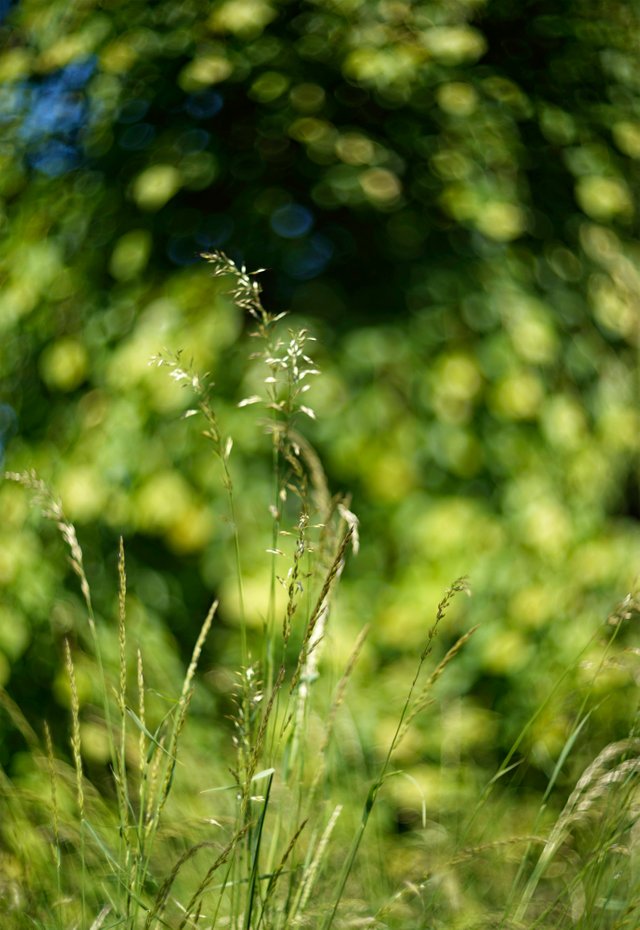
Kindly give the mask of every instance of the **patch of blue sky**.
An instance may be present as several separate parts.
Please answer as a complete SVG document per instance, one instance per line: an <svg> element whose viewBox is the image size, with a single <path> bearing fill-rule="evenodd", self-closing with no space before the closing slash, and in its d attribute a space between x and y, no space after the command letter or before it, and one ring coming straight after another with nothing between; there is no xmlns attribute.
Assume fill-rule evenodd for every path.
<svg viewBox="0 0 640 930"><path fill-rule="evenodd" d="M63 94L56 91L48 90L40 94L32 93L32 102L19 130L19 138L28 143L32 143L54 134L59 135L68 135L79 131L86 121L87 110L86 103L67 94Z"/></svg>
<svg viewBox="0 0 640 930"><path fill-rule="evenodd" d="M96 56L88 56L87 58L74 61L60 70L57 74L59 79L65 87L71 90L79 90L83 88L96 70L97 62Z"/></svg>
<svg viewBox="0 0 640 930"><path fill-rule="evenodd" d="M90 108L84 93L85 85L96 69L95 55L72 63L40 80L22 82L12 88L10 94L4 87L0 96L0 118L6 122L12 119L21 120L17 136L25 146L27 160L32 167L48 176L57 177L78 166L82 157L80 142L81 133L91 121Z"/></svg>

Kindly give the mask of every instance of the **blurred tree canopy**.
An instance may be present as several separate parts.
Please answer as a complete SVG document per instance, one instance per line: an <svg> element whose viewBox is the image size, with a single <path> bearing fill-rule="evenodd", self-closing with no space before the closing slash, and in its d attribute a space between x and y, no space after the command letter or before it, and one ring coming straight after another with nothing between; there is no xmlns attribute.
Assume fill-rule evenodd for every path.
<svg viewBox="0 0 640 930"><path fill-rule="evenodd" d="M451 689L477 684L480 704L524 714L548 687L553 673L594 632L604 605L631 583L639 564L638 415L640 82L637 0L475 0L161 0L152 4L135 0L25 0L0 6L1 160L0 442L10 469L36 467L62 495L68 514L78 523L105 613L114 587L115 539L123 531L129 540L132 592L140 614L165 644L190 640L212 587L228 595L221 612L231 642L235 612L224 551L229 532L214 502L218 476L197 430L178 418L190 404L186 393L146 363L159 348L180 349L219 384L221 409L241 450L235 464L244 517L258 525L261 448L250 411L237 411L231 401L243 375L240 316L198 255L219 248L251 267L265 267L266 302L274 310L288 309L318 332L322 376L313 387L318 420L310 429L336 485L352 488L366 539L334 627L338 654L351 629L372 618L379 666L389 682L425 629L425 616L451 578L469 571L476 594L473 616L484 624ZM4 485L2 499L0 674L25 707L36 706L32 681L48 683L60 673L56 643L83 622L71 582L65 600L54 597L65 567L54 542L28 519L21 490ZM558 710L538 727L542 757L562 741L564 719ZM624 688L608 706L614 722L624 706ZM256 557L256 587L264 575Z"/></svg>

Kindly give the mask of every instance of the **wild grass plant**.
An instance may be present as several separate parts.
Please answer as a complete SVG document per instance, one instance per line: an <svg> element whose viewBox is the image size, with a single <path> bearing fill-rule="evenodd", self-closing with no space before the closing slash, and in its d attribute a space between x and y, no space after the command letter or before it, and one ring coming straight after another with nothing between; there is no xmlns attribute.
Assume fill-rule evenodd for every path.
<svg viewBox="0 0 640 930"><path fill-rule="evenodd" d="M640 919L640 886L637 777L640 772L640 737L631 712L632 732L605 745L581 770L580 740L590 725L596 699L588 688L539 799L515 809L503 787L522 766L521 748L530 720L497 773L487 785L472 785L462 810L451 823L423 803L405 847L389 843L385 790L399 776L402 746L419 719L434 712L434 695L441 679L476 630L468 629L435 659L434 648L452 598L469 590L460 578L442 595L404 694L397 699L397 719L384 748L364 749L356 772L344 746L350 689L368 632L365 613L347 661L334 679L325 673L333 601L346 561L358 548L358 522L347 497L331 495L318 456L303 434L301 422L316 416L306 397L318 370L312 359L312 338L305 329L283 333L282 315L265 311L257 278L218 253L205 256L215 275L231 279L233 298L250 319L262 390L241 400L239 406L261 405L269 445L272 475L266 557L269 567L260 635L251 628L245 610L245 558L233 474L233 443L217 413L213 385L178 354L160 353L151 361L188 390L194 401L184 416L197 418L219 464L226 502L239 610L240 657L229 723L212 717L209 747L189 737L189 711L197 700L196 681L219 606L215 599L203 621L177 693L150 671L144 648L130 633L125 545L119 544L116 613L112 623L96 614L77 534L58 500L34 473L7 475L33 493L43 514L58 526L83 596L87 627L63 640L71 728L67 753L55 746L46 722L40 737L5 692L1 702L29 748L30 773L17 784L1 773L4 813L1 830L4 868L0 884L2 928L56 930L227 928L234 930L358 927L420 928L527 927L634 928ZM610 638L592 680L611 662L618 632L638 615L638 599L630 596L609 619ZM106 746L104 769L90 777L83 743L87 720L100 728ZM91 701L83 703L78 674L84 652L93 654L97 676ZM576 784L564 793L558 787L575 758ZM452 766L444 776L459 778Z"/></svg>

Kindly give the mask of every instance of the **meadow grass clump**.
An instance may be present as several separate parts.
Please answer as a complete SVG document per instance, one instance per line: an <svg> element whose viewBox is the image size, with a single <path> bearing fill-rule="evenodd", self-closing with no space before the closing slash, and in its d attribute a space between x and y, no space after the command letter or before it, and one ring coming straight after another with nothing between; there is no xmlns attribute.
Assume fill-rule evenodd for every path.
<svg viewBox="0 0 640 930"><path fill-rule="evenodd" d="M70 712L68 748L56 747L45 720L41 738L8 695L0 691L1 704L29 748L29 773L16 784L0 771L4 808L0 837L3 866L0 890L3 929L170 930L282 930L351 927L399 928L546 927L633 928L640 906L637 776L640 772L640 737L636 732L608 744L586 765L559 808L551 802L592 714L587 693L537 806L529 806L524 822L506 816L501 788L523 760L518 756L530 720L495 777L467 794L467 808L450 821L423 801L410 846L389 845L384 790L402 775L399 761L411 730L432 706L441 678L476 631L465 631L434 661L434 646L452 599L469 588L460 578L442 596L403 694L397 694L397 719L384 748L363 750L359 767L348 759L342 718L348 715L348 691L369 632L366 615L342 669L332 680L322 659L331 627L332 602L349 555L358 551L358 521L346 496L330 494L320 460L299 425L315 415L305 396L318 370L311 357L312 338L304 328L282 334L282 316L264 310L257 279L217 252L206 256L215 276L231 278L233 298L253 322L254 360L260 367L262 389L238 404L262 406L272 466L265 559L269 567L260 635L251 628L246 614L244 549L233 475L233 442L218 414L213 385L178 354L159 353L150 361L187 389L194 400L184 416L197 418L218 462L226 500L239 612L240 665L235 674L230 721L211 715L191 738L188 714L197 700L196 679L219 608L214 599L200 626L187 668L174 694L145 658L144 637L131 636L125 546L119 544L114 617L109 622L95 612L81 546L60 502L34 473L6 475L29 490L63 538L83 596L87 629L64 638L63 655ZM87 762L86 740L98 727L106 746L99 791ZM638 611L638 600L629 598L611 619L611 640ZM92 653L97 680L87 700L79 676L84 653Z"/></svg>
<svg viewBox="0 0 640 930"><path fill-rule="evenodd" d="M239 407L262 404L271 447L272 488L267 510L270 520L269 573L260 648L252 647L244 613L243 556L231 464L233 442L218 419L212 385L177 354L159 354L150 361L190 391L195 401L185 416L198 416L220 466L231 530L240 613L241 666L238 672L230 741L233 749L224 782L201 790L219 800L208 834L199 829L195 838L175 828L176 806L168 813L183 758L183 733L194 691L194 679L218 605L214 601L202 625L180 690L161 716L149 709L157 690L147 679L143 648L129 644L125 547L119 548L115 666L105 658L108 629L99 629L77 533L53 494L35 473L6 475L31 491L45 516L54 521L68 549L73 570L78 577L87 616L88 641L63 641L71 721L67 761L57 757L46 723L44 744L29 731L38 792L9 790L16 829L4 825L18 873L8 919L16 928L26 922L49 927L133 928L188 927L278 928L334 925L340 914L363 904L357 882L350 888L357 854L379 792L389 772L393 754L448 659L423 684L421 673L450 597L466 586L457 582L443 600L401 713L396 733L372 781L346 853L334 845L346 805L328 798L326 781L340 709L367 634L366 623L354 641L351 655L332 689L320 689L321 663L333 598L348 555L358 549L358 521L344 496L331 496L319 458L300 430L300 419L316 417L305 396L318 371L309 353L312 338L305 329L280 334L281 315L270 315L262 306L258 281L223 255L207 255L215 276L230 276L235 300L254 323L255 359L262 367L263 392L240 400ZM97 710L81 706L74 652L81 646L93 653L99 674L100 716L107 742L112 801L95 790L87 776L83 750L83 719ZM42 784L48 783L50 824L43 825ZM15 707L14 717L24 729L28 725ZM313 702L325 701L320 715Z"/></svg>

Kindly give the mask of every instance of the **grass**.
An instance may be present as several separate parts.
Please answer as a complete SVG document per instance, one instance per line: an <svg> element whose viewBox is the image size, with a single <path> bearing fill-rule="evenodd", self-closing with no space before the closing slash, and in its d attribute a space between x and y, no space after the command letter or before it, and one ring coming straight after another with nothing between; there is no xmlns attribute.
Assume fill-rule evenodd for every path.
<svg viewBox="0 0 640 930"><path fill-rule="evenodd" d="M26 487L63 537L84 599L86 634L63 642L70 712L69 752L55 746L46 722L40 737L5 692L2 705L28 746L28 776L15 780L1 773L3 802L0 898L6 930L34 927L50 930L149 930L195 928L245 930L357 927L421 928L523 927L635 928L640 918L640 847L637 782L640 771L640 738L632 712L630 734L603 745L595 758L584 760L580 748L597 699L588 688L543 791L518 805L504 786L524 768L520 748L532 720L524 728L498 772L485 784L468 785L464 811L451 818L420 805L421 814L405 845L392 843L386 794L401 777L402 747L419 720L434 712L437 685L476 631L471 627L436 658L434 648L452 598L469 591L464 578L444 592L403 695L397 695L398 718L385 747L376 751L349 736L349 698L368 631L365 623L353 642L350 656L335 678L328 673L326 650L332 605L347 560L358 549L358 523L347 498L331 495L318 457L301 432L300 423L315 416L305 397L317 370L310 356L312 339L305 329L281 335L282 318L263 309L257 279L220 254L206 255L215 275L231 278L234 298L254 324L255 363L262 367L262 392L239 403L264 407L272 467L268 559L270 569L261 635L255 640L244 613L243 551L233 479L232 442L218 418L212 386L178 355L158 355L151 361L189 391L194 401L186 416L198 418L217 460L226 497L240 612L240 655L230 723L200 713L196 740L189 736L189 710L197 699L196 678L219 605L214 600L203 622L182 682L171 697L166 682L151 678L142 645L130 639L125 546L119 544L116 623L102 623L96 616L76 530L47 486L33 473L6 476ZM609 620L609 639L592 682L611 659L618 632L638 615L638 599L629 595ZM87 723L104 734L106 760L96 789L86 764ZM78 668L87 652L93 656L97 680L90 699L83 703ZM566 771L577 770L574 786L566 788Z"/></svg>

